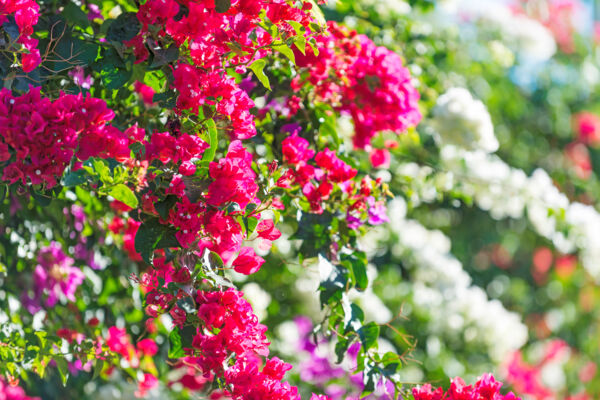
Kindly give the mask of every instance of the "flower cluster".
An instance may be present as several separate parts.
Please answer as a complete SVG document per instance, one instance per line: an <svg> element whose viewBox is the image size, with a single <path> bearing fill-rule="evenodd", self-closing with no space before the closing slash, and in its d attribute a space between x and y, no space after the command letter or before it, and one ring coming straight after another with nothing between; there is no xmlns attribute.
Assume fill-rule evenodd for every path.
<svg viewBox="0 0 600 400"><path fill-rule="evenodd" d="M20 181L24 184L44 184L48 187L55 186L75 153L79 159L84 160L94 156L114 158L121 161L127 159L130 155L128 131L123 132L107 124L114 118L114 113L109 109L104 101L96 98L61 93L55 101L41 96L41 88L32 88L29 92L21 96L13 96L8 89L1 89L0 94L0 136L3 140L0 144L0 161L5 163L2 179L12 183Z"/></svg>
<svg viewBox="0 0 600 400"><path fill-rule="evenodd" d="M158 379L148 371L155 370L155 367L152 358L158 351L158 347L154 340L147 338L139 341L135 346L131 343L131 339L124 329L113 326L108 329L108 333L105 342L111 352L123 358L121 363L126 362L128 366L135 369L139 369L142 373L140 378L138 378L138 388L135 395L140 398L144 398L148 392L158 385Z"/></svg>
<svg viewBox="0 0 600 400"><path fill-rule="evenodd" d="M469 91L463 88L451 88L438 98L434 112L434 126L439 136L439 141L443 144L452 144L469 149L480 149L486 152L493 152L498 149L499 143L495 136L491 118L485 106L481 101L474 99Z"/></svg>
<svg viewBox="0 0 600 400"><path fill-rule="evenodd" d="M240 141L233 141L230 145L226 156L218 161L210 164L209 171L210 177L214 179L209 186L206 200L209 205L216 206L220 206L229 202L236 202L243 210L253 200L258 190L258 185L255 183L256 175L252 169L252 156L242 145Z"/></svg>
<svg viewBox="0 0 600 400"><path fill-rule="evenodd" d="M29 310L33 313L39 309L43 298L45 295L44 304L48 307L52 307L56 305L60 298L65 298L70 301L75 301L75 292L85 279L83 272L78 268L73 266L74 260L66 255L59 244L55 242L51 242L48 246L44 247L39 251L37 259L38 263L33 274L33 285L34 297L26 299Z"/></svg>
<svg viewBox="0 0 600 400"><path fill-rule="evenodd" d="M6 383L4 379L0 378L0 400L39 400L39 397L31 397L27 396L24 390L19 386L14 385Z"/></svg>
<svg viewBox="0 0 600 400"><path fill-rule="evenodd" d="M223 292L215 292L197 291L198 316L204 324L204 329L199 328L193 342L193 356L188 358L188 362L198 366L207 377L211 373L217 374L223 370L226 359L235 353L235 362L224 371L225 383L234 389L224 393L234 399L263 399L278 400L282 399L301 400L297 389L282 380L286 371L290 370L292 366L275 357L266 360L261 369L262 360L259 356L268 356L268 345L265 335L266 327L260 324L249 303L242 298L242 292L231 289Z"/></svg>
<svg viewBox="0 0 600 400"><path fill-rule="evenodd" d="M309 204L312 212L319 214L324 211L324 202L334 195L336 185L349 199L349 207L347 211L347 217L349 225L352 229L360 227L365 221L372 225L378 225L387 221L385 204L381 201L377 201L372 194L381 188L381 180L372 181L368 176L362 180L359 187L352 181L358 171L339 158L333 150L326 148L315 155L314 150L310 149L308 141L295 132L282 141L282 150L283 158L290 167L277 181L278 187L287 188L299 187ZM317 168L308 162L313 158ZM365 218L361 218L363 214L367 214Z"/></svg>
<svg viewBox="0 0 600 400"><path fill-rule="evenodd" d="M33 27L37 24L39 16L39 6L37 2L33 0L5 0L0 3L0 26L4 24L7 20L9 15L13 16L19 31L19 35L17 42L21 44L25 50L21 55L21 64L24 72L32 72L41 62L41 58L39 50L37 48L38 40L31 37L33 33Z"/></svg>
<svg viewBox="0 0 600 400"><path fill-rule="evenodd" d="M176 165L179 173L186 176L193 175L196 170L196 165L192 162L199 159L209 145L198 136L186 134L175 136L167 132L156 132L152 134L149 142L145 142L147 161L159 160L164 164L172 163Z"/></svg>
<svg viewBox="0 0 600 400"><path fill-rule="evenodd" d="M357 343L352 344L348 350L344 361L339 365L335 365L332 360L336 357L333 346L321 335L313 336L313 322L307 317L301 316L283 324L279 328L279 334L283 336L280 350L286 354L297 359L299 376L302 381L311 382L327 395L316 399L335 400L358 400L365 386L363 380L363 372L356 373L357 365L357 355L361 345ZM381 380L376 386L375 391L364 399L368 400L394 400L394 384L389 381Z"/></svg>
<svg viewBox="0 0 600 400"><path fill-rule="evenodd" d="M391 227L398 239L394 246L395 251L402 256L403 263L414 271L411 293L417 313L426 313L430 322L428 331L435 335L443 335L455 338L461 337L464 330L468 328L474 333L471 345L475 342L485 345L492 359L501 360L507 352L520 348L527 340L527 329L518 314L508 311L499 300L489 299L486 292L472 283L472 279L464 269L462 264L450 252L451 245L450 239L438 231L428 230L417 221L406 219L406 205L402 199L394 199L390 205ZM363 243L371 247L377 242L366 235Z"/></svg>
<svg viewBox="0 0 600 400"><path fill-rule="evenodd" d="M303 3L301 8L295 7L286 1L258 1L251 4L244 1L228 2L224 11L216 2L194 2L170 0L151 0L140 6L137 16L144 27L138 36L128 43L134 47L139 62L149 55L143 43L151 39L151 26L155 26L165 35L171 38L174 42L173 46L184 47L189 51L189 62L179 62L175 69L173 87L178 90L177 108L179 112L187 110L197 113L200 107L213 105L218 116L229 123L231 137L239 139L244 139L254 136L256 132L250 110L254 105L245 91L241 90L232 78L225 73L224 67L238 66L236 71L242 73L246 71L246 65L270 54L272 50L269 46L278 40L260 26L262 12L277 29L278 36L285 37L292 36L296 33L290 22L298 24L309 33L309 25L312 20L308 11L312 8L312 4L308 2ZM176 18L183 6L188 11L183 18Z"/></svg>
<svg viewBox="0 0 600 400"><path fill-rule="evenodd" d="M523 170L511 167L497 157L480 151L469 152L450 146L445 146L441 153L443 164L447 171L446 179L454 180L454 176L461 176L460 189L462 193L467 193L474 198L475 202L481 209L489 211L493 218L498 219L509 217L516 218L522 217L527 209L527 216L534 229L541 235L551 240L558 250L566 254L579 250L582 264L595 279L600 279L600 270L594 261L600 253L599 227L600 215L594 207L577 202L570 202L567 196L558 189L545 171L537 168L529 178ZM560 214L565 216L559 219Z"/></svg>
<svg viewBox="0 0 600 400"><path fill-rule="evenodd" d="M196 389L201 389L206 381L223 376L227 389L221 395L236 399L300 399L297 389L282 381L284 375L292 366L275 357L264 361L264 365L261 357L266 357L269 352L267 340L265 334L266 326L260 324L249 303L243 299L243 293L233 289L223 291L209 291L199 290L196 294L197 315L199 322L191 347L184 349L188 355L183 358L183 363L201 373L201 379L194 377L198 372L189 374L187 381L197 382ZM150 291L147 296L147 302L167 309L167 303L172 302L168 295L162 294L157 291ZM177 313L186 314L183 310L178 308ZM172 311L171 316L177 318ZM124 355L130 351L124 351Z"/></svg>
<svg viewBox="0 0 600 400"><path fill-rule="evenodd" d="M512 385L515 389L524 395L527 395L533 398L543 400L556 398L563 387L565 382L563 367L569 360L571 355L571 350L568 344L562 340L557 339L548 341L544 344L539 355L539 361L535 363L528 363L523 358L523 354L520 350L511 354L508 359L505 366L507 376L506 381ZM582 368L579 375L581 382L588 382L592 380L596 372L595 364L591 363L587 368ZM567 397L567 400L584 399L592 399L584 393L579 395Z"/></svg>
<svg viewBox="0 0 600 400"><path fill-rule="evenodd" d="M353 140L356 148L368 148L373 137L380 131L391 131L399 134L416 125L422 119L418 106L419 94L411 82L409 71L404 67L401 57L384 47L377 46L367 37L348 30L330 21L328 25L330 35L317 36L318 55L311 49L306 49L306 56L296 51L297 65L307 70L293 79L292 86L297 89L308 83L314 85L315 96L318 101L330 103L337 110L351 115L354 123L355 133Z"/></svg>
<svg viewBox="0 0 600 400"><path fill-rule="evenodd" d="M451 385L447 392L444 392L442 388L438 388L434 390L430 384L426 384L413 389L412 393L415 400L440 400L444 399L451 400L516 400L520 399L511 392L505 395L500 394L500 389L503 383L496 381L492 374L483 374L474 385L466 385L464 381L460 378L456 378L451 381Z"/></svg>
<svg viewBox="0 0 600 400"><path fill-rule="evenodd" d="M578 140L585 144L595 146L600 144L600 117L592 112L583 111L574 115L573 119L573 123Z"/></svg>
<svg viewBox="0 0 600 400"><path fill-rule="evenodd" d="M502 42L515 52L520 59L535 62L544 62L551 58L556 52L557 44L551 30L535 19L527 15L510 3L495 2L493 3L468 3L454 9L455 17L460 18L467 16L478 22L482 28L500 32ZM511 52L503 52L496 46L502 55L502 65L511 66L515 60Z"/></svg>
<svg viewBox="0 0 600 400"><path fill-rule="evenodd" d="M306 12L312 8L309 2L303 2L302 8L297 8L282 0L249 2L240 0L230 2L226 9L220 9L216 1L193 2L170 0L151 0L140 6L137 16L144 27L140 35L145 39L151 25L158 25L175 41L176 46L188 45L190 56L195 65L206 70L218 70L222 68L222 60L233 51L229 43L234 43L240 48L229 61L229 65L245 64L258 58L262 58L271 51L265 47L275 40L269 33L259 26L261 13L264 12L269 21L288 34L293 33L293 28L286 21L296 22L307 28L311 20L310 14ZM176 18L183 5L190 11L182 18Z"/></svg>
<svg viewBox="0 0 600 400"><path fill-rule="evenodd" d="M177 100L177 107L178 111L190 110L196 114L199 107L214 105L216 113L222 124L226 126L231 137L235 139L247 139L256 135L256 129L254 125L254 117L249 113L254 104L246 92L238 87L232 78L218 71L208 72L185 63L179 63L174 71L174 80L173 85L179 93Z"/></svg>
<svg viewBox="0 0 600 400"><path fill-rule="evenodd" d="M541 4L537 4L530 0L521 0L521 5L531 15L538 20L551 31L560 49L565 53L569 54L575 52L575 33L577 29L576 22L576 14L583 11L583 5L577 0L550 0Z"/></svg>
<svg viewBox="0 0 600 400"><path fill-rule="evenodd" d="M237 204L242 211L251 203L260 204L260 200L256 198L258 187L256 183L256 174L252 168L252 155L245 149L239 140L230 143L226 156L210 163L208 173L210 180L206 192L198 200L192 201L196 181L192 178L188 180L177 174L171 178L165 193L169 195L176 195L179 199L169 212L167 220L162 221L177 228L176 237L180 245L186 248L193 248L199 255L206 249L216 252L226 262L232 261L232 265L237 272L248 274L256 272L265 260L257 256L252 248L243 246L244 240L248 240L251 232L243 231L235 217L240 211L228 212L222 209L232 204ZM260 212L248 217L256 222L256 239L269 242L277 239L280 235L272 220L264 219L260 221ZM198 157L204 149L203 145L194 146L181 144L175 146L189 152L189 157ZM163 139L161 134L160 146L155 147L163 153L168 147L164 145L170 137L167 133ZM176 161L175 157L160 158L164 161ZM151 199L153 195L149 192L144 195ZM156 210L151 209L146 212L157 214ZM180 173L185 161L179 168ZM190 135L187 140L193 142ZM184 135L176 141L181 141Z"/></svg>

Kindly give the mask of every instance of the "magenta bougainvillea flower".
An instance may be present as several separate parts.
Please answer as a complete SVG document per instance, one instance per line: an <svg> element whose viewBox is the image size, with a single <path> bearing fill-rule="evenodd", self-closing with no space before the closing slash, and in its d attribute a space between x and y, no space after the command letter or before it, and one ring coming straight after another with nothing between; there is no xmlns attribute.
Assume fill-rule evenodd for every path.
<svg viewBox="0 0 600 400"><path fill-rule="evenodd" d="M38 263L33 273L33 288L34 296L29 303L31 312L39 309L42 304L47 307L54 307L62 297L69 301L75 301L75 293L77 289L83 282L85 277L82 271L77 267L73 266L74 260L63 252L61 245L56 242L52 242L47 246L42 248L38 253L37 259Z"/></svg>

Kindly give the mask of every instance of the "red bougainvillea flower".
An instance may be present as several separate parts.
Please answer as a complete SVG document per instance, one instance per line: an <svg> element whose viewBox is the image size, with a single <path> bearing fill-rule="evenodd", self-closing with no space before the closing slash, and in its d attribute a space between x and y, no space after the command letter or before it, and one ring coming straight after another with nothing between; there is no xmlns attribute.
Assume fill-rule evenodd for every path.
<svg viewBox="0 0 600 400"><path fill-rule="evenodd" d="M418 107L419 93L412 84L409 72L403 65L401 57L384 47L377 46L367 36L358 34L330 21L328 25L329 35L321 35L316 38L319 51L318 57L311 49L307 49L305 54L295 51L297 65L308 69L309 77L303 82L299 76L292 81L292 86L298 90L306 83L313 85L318 99L329 103L339 111L351 114L355 126L354 145L358 148L369 148L372 137L382 131L390 131L400 134L410 127L418 124L422 117Z"/></svg>
<svg viewBox="0 0 600 400"><path fill-rule="evenodd" d="M309 148L309 142L305 139L295 134L290 136L283 140L282 145L282 149L284 160L288 163L294 165L304 161L304 162L310 160L314 155L314 151Z"/></svg>
<svg viewBox="0 0 600 400"><path fill-rule="evenodd" d="M472 386L467 386L461 378L456 378L451 381L451 385L449 389L445 394L442 388L433 389L429 383L412 389L412 393L415 400L478 400L482 399L493 400L519 400L511 391L505 395L500 394L500 390L502 383L496 381L494 377L490 374L485 374Z"/></svg>
<svg viewBox="0 0 600 400"><path fill-rule="evenodd" d="M600 144L600 117L594 113L588 112L580 112L574 116L573 121L575 131L579 140L584 143L590 145L596 145Z"/></svg>
<svg viewBox="0 0 600 400"><path fill-rule="evenodd" d="M263 258L257 255L252 247L243 247L237 257L233 262L234 271L247 275L257 272L265 261Z"/></svg>
<svg viewBox="0 0 600 400"><path fill-rule="evenodd" d="M40 400L40 397L28 397L22 387L16 386L18 383L18 379L15 385L5 383L3 378L0 377L0 399L5 400Z"/></svg>
<svg viewBox="0 0 600 400"><path fill-rule="evenodd" d="M377 168L389 168L391 160L391 156L389 150L385 149L373 149L370 154L370 160L373 166Z"/></svg>
<svg viewBox="0 0 600 400"><path fill-rule="evenodd" d="M214 206L219 206L229 202L236 202L243 210L253 200L258 190L258 186L255 181L256 179L256 174L252 169L252 155L245 149L240 141L236 140L231 143L226 156L217 162L212 162L209 167L209 173L213 181L209 186L206 198L207 203Z"/></svg>
<svg viewBox="0 0 600 400"><path fill-rule="evenodd" d="M149 106L153 105L153 99L155 92L153 88L138 81L137 80L134 84L134 89L139 95L144 103Z"/></svg>

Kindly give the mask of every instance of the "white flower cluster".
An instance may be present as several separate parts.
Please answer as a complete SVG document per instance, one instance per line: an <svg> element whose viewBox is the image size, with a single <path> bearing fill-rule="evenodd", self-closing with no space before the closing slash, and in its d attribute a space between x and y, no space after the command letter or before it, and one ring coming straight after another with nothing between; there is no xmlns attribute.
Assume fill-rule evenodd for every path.
<svg viewBox="0 0 600 400"><path fill-rule="evenodd" d="M430 315L430 332L434 335L463 335L467 342L479 341L488 347L490 356L497 361L501 361L508 352L519 348L527 341L527 328L522 322L519 314L507 311L499 300L490 300L484 290L471 284L471 278L463 269L462 265L450 252L450 240L442 232L429 230L416 221L405 219L403 200L395 199L390 208L391 229L398 235L399 241L394 245L393 252L401 257L407 264L414 267L413 289L412 293L414 304L420 311Z"/></svg>
<svg viewBox="0 0 600 400"><path fill-rule="evenodd" d="M475 99L467 89L456 87L448 90L438 98L433 112L435 117L433 123L439 144L450 144L469 149L478 149L488 152L495 152L498 148L499 144L494 134L494 129L490 115L484 104L479 100Z"/></svg>
<svg viewBox="0 0 600 400"><path fill-rule="evenodd" d="M445 6L445 11L455 14L460 17L469 16L479 22L485 28L498 30L504 42L524 59L536 62L544 62L551 58L557 51L557 45L551 31L539 22L523 14L515 13L509 6L509 2L470 0L455 0L447 3L452 3L453 7Z"/></svg>
<svg viewBox="0 0 600 400"><path fill-rule="evenodd" d="M441 149L440 154L441 162L440 171L435 171L432 167L409 163L398 166L396 177L410 183L412 191L410 199L416 206L419 202L431 202L439 198L443 192L458 191L472 198L477 206L491 215L493 219L521 218L526 214L531 224L537 233L553 242L554 246L563 253L579 252L581 262L589 273L600 283L600 214L594 207L571 201L555 187L551 179L543 169L537 169L529 178L524 171L510 166L498 157L489 153L497 148L497 142L487 110L482 103L472 98L466 89L453 88L439 98L432 125L438 132Z"/></svg>
<svg viewBox="0 0 600 400"><path fill-rule="evenodd" d="M531 224L538 234L551 240L558 250L564 253L570 253L578 250L582 263L586 269L596 280L600 280L600 214L594 207L571 201L557 188L544 170L538 168L529 178L522 170L510 167L498 157L479 151L474 152L446 145L442 150L441 154L446 177L450 174L455 183L453 187L473 198L478 207L489 212L492 217L498 219L509 217L520 218L526 213Z"/></svg>

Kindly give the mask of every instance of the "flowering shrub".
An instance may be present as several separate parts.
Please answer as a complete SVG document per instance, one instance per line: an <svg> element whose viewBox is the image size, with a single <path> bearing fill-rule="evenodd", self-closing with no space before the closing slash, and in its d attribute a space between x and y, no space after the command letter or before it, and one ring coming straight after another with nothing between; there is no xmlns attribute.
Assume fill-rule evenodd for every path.
<svg viewBox="0 0 600 400"><path fill-rule="evenodd" d="M419 0L404 2L281 0L18 1L0 0L0 321L0 399L54 398L291 399L444 399L593 398L596 394L597 296L600 214L596 211L598 143L595 91L600 83L594 46L582 46L575 21L579 4L551 0L485 7ZM574 75L586 82L566 85Z"/></svg>

